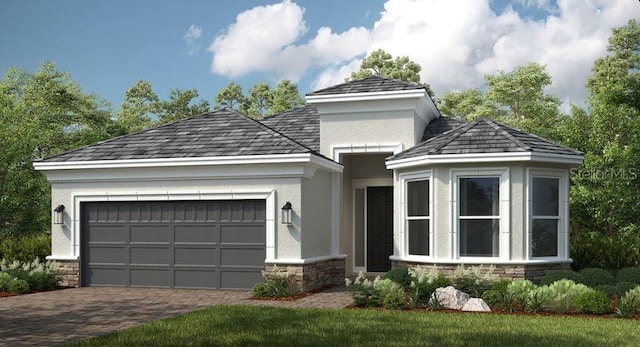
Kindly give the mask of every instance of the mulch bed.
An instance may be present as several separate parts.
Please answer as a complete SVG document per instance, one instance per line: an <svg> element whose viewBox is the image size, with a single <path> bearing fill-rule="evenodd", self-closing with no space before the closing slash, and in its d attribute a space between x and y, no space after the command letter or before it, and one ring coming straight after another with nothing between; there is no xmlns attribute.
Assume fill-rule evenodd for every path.
<svg viewBox="0 0 640 347"><path fill-rule="evenodd" d="M311 291L298 293L292 296L280 297L271 297L263 298L251 297L250 300L269 301L295 301L300 299L326 290L334 287L336 286L327 286Z"/></svg>

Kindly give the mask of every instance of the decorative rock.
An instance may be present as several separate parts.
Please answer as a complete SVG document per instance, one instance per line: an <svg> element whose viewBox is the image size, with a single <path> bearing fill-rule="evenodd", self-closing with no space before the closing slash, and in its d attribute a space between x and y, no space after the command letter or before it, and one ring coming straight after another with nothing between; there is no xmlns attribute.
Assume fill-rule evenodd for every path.
<svg viewBox="0 0 640 347"><path fill-rule="evenodd" d="M467 301L467 303L463 306L462 311L483 312L490 312L491 310L489 306L485 303L483 299L479 298L472 298Z"/></svg>
<svg viewBox="0 0 640 347"><path fill-rule="evenodd" d="M454 309L459 310L463 308L469 299L469 295L461 291L456 289L452 285L444 288L437 288L434 294L440 302L443 307L449 309Z"/></svg>

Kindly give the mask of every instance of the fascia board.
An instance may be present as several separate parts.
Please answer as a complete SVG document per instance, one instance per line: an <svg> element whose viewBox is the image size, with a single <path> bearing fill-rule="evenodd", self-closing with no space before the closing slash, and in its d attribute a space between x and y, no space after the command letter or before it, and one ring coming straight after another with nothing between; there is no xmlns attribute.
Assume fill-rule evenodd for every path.
<svg viewBox="0 0 640 347"><path fill-rule="evenodd" d="M307 103L312 104L317 104L341 102L363 101L396 99L417 98L422 98L428 95L425 90L418 89L412 90L391 91L381 92L373 92L355 93L337 94L315 95L306 96Z"/></svg>
<svg viewBox="0 0 640 347"><path fill-rule="evenodd" d="M525 161L538 162L578 165L582 164L584 156L547 153L517 152L509 152L507 153L488 153L466 154L438 155L427 155L411 158L387 161L386 165L387 169L398 169L423 165L447 164L466 163L509 162Z"/></svg>

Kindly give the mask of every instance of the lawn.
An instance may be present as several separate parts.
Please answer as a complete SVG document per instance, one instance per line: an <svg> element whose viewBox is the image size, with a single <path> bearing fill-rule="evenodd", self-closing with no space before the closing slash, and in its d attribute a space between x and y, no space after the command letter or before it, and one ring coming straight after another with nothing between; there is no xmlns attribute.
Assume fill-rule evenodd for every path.
<svg viewBox="0 0 640 347"><path fill-rule="evenodd" d="M637 346L640 340L639 322L634 320L556 316L531 316L413 311L388 311L360 309L324 310L239 306L217 306L114 333L82 341L72 346L403 346L606 346Z"/></svg>

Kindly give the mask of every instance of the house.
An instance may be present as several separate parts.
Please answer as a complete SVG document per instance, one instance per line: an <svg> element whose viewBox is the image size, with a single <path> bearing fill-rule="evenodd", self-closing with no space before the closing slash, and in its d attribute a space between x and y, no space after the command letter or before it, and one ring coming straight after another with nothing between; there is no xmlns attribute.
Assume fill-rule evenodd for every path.
<svg viewBox="0 0 640 347"><path fill-rule="evenodd" d="M262 280L261 271L276 265L294 273L298 285L305 291L341 282L344 277L358 272L381 273L393 267L436 264L445 272L461 264L495 265L498 275L513 278L536 278L549 269L568 268L569 170L583 163L582 153L491 120L481 118L467 124L441 115L422 86L374 76L308 93L305 106L257 121L228 110L218 110L53 156L33 164L51 181L54 222L52 226L52 259L57 261L68 285L129 286L186 288L245 289Z"/></svg>

